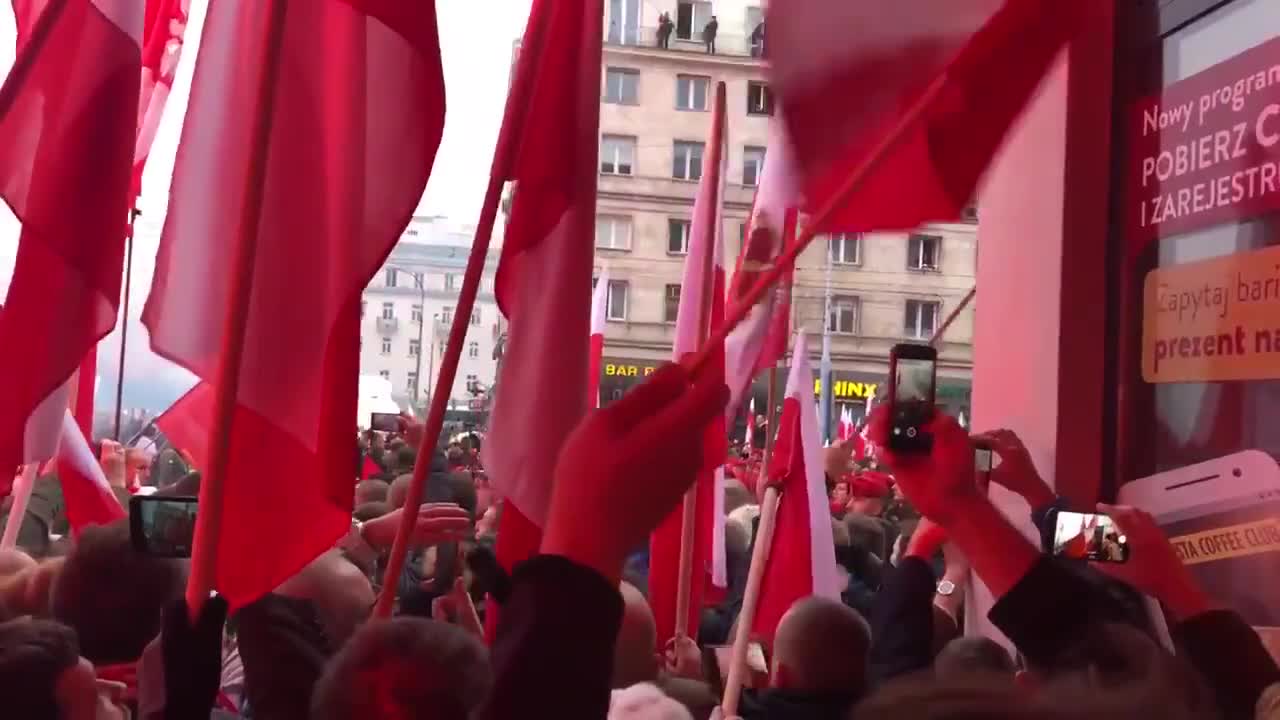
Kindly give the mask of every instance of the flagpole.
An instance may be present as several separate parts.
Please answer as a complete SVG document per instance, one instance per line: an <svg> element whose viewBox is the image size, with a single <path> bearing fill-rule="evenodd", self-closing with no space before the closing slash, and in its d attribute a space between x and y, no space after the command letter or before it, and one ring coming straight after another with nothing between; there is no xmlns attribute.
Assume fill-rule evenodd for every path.
<svg viewBox="0 0 1280 720"><path fill-rule="evenodd" d="M724 322L712 332L711 336L701 349L681 362L691 374L696 374L708 359L712 350L722 346L729 333L740 324L768 290L788 271L792 269L798 256L816 236L815 230L823 226L833 213L844 205L849 198L896 148L906 135L921 119L924 113L947 86L948 75L944 72L939 75L900 118L887 135L871 150L867 156L820 209L815 213L803 232L794 244L786 247L775 263L763 273L744 295L729 307Z"/></svg>
<svg viewBox="0 0 1280 720"><path fill-rule="evenodd" d="M133 241L136 219L141 213L137 208L133 208L130 212L126 242L125 286L122 299L121 334L118 367L118 379L116 391L113 438L119 443L121 434L122 398L125 369L125 363L127 343L133 247Z"/></svg>
<svg viewBox="0 0 1280 720"><path fill-rule="evenodd" d="M17 538L33 488L35 478L39 463L33 461L23 467L20 475L15 480L11 491L13 499L0 542L0 551L16 548Z"/></svg>
<svg viewBox="0 0 1280 720"><path fill-rule="evenodd" d="M831 362L831 332L833 303L832 286L832 266L833 262L831 242L828 241L826 257L824 298L825 315L820 372L821 381L820 404L822 418L821 427L823 444L830 444L832 440L831 426L832 420L833 380Z"/></svg>
<svg viewBox="0 0 1280 720"><path fill-rule="evenodd" d="M257 116L253 132L253 162L250 167L235 253L222 347L219 361L208 466L200 486L193 549L186 592L188 611L193 623L215 586L219 532L222 524L223 490L230 463L231 437L240 380L244 341L246 333L267 173L266 157L269 147L288 0L270 0L270 17L263 59L264 69L258 90Z"/></svg>
<svg viewBox="0 0 1280 720"><path fill-rule="evenodd" d="M928 344L936 347L946 331L959 315L974 298L976 294L976 284L963 298L934 333Z"/></svg>
<svg viewBox="0 0 1280 720"><path fill-rule="evenodd" d="M731 662L722 699L723 718L735 717L746 670L746 656L764 574L771 548L780 496L779 486L770 483L766 487L760 510L760 515L750 567L744 593L742 607L737 618L736 633L732 647Z"/></svg>

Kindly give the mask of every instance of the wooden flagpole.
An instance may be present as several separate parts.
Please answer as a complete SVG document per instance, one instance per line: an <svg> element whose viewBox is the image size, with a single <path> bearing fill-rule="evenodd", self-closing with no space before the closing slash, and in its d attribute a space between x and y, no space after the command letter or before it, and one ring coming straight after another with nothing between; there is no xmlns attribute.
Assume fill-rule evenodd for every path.
<svg viewBox="0 0 1280 720"><path fill-rule="evenodd" d="M137 208L133 208L130 213L126 243L125 285L122 299L121 332L114 417L114 426L113 437L118 443L121 438L122 399L128 331L131 284L131 277L136 219L141 213Z"/></svg>
<svg viewBox="0 0 1280 720"><path fill-rule="evenodd" d="M266 158L269 147L288 0L268 0L270 6L262 76L259 86L253 138L253 157L246 186L246 198L241 214L239 236L234 252L234 265L218 370L208 466L201 482L190 573L186 590L186 603L193 623L215 585L218 535L222 524L223 506L223 489L229 469L232 428L236 407L257 250L258 237L264 199L267 168Z"/></svg>
<svg viewBox="0 0 1280 720"><path fill-rule="evenodd" d="M16 547L18 533L22 524L28 503L31 496L36 475L39 465L38 461L24 465L20 474L13 483L12 492L13 499L0 542L0 550L7 550Z"/></svg>
<svg viewBox="0 0 1280 720"><path fill-rule="evenodd" d="M746 656L764 574L771 548L780 495L780 489L770 483L765 489L749 572L744 592L743 604L737 619L736 633L732 647L731 662L722 700L723 717L728 718L737 715L738 703L746 671Z"/></svg>
<svg viewBox="0 0 1280 720"><path fill-rule="evenodd" d="M836 210L842 207L853 194L892 152L921 118L924 112L947 86L948 75L942 72L926 89L909 109L899 119L890 131L870 152L860 165L851 173L840 187L812 217L795 243L787 246L777 260L740 299L730 306L724 322L712 332L711 336L699 351L680 361L692 374L696 374L708 359L712 350L722 346L729 333L746 318L752 308L777 282L785 272L793 268L798 256L816 236L816 232Z"/></svg>
<svg viewBox="0 0 1280 720"><path fill-rule="evenodd" d="M928 345L936 346L950 326L956 320L959 315L975 297L976 291L976 284L952 311L940 326L936 330L930 340Z"/></svg>

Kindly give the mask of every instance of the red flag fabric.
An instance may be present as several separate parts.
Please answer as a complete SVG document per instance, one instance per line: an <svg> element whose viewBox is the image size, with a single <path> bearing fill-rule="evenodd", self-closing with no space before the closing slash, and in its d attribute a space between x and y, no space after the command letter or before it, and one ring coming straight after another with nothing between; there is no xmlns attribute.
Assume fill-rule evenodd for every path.
<svg viewBox="0 0 1280 720"><path fill-rule="evenodd" d="M434 3L385 0L316 0L310 3L210 1L151 291L143 313L154 351L199 376L215 396L223 352L235 342L242 352L223 495L223 524L217 531L215 586L234 608L256 599L309 562L347 531L351 512L357 400L359 297L408 224L429 176L443 128L444 94ZM237 255L252 248L244 341L227 339L224 325L237 283Z"/></svg>
<svg viewBox="0 0 1280 720"><path fill-rule="evenodd" d="M154 419L154 423L166 437L171 445L189 458L194 469L203 470L207 468L209 443L214 402L214 394L210 383L200 382L176 401L166 410Z"/></svg>
<svg viewBox="0 0 1280 720"><path fill-rule="evenodd" d="M376 462L370 457L366 455L363 459L360 477L361 480L367 480L383 472Z"/></svg>
<svg viewBox="0 0 1280 720"><path fill-rule="evenodd" d="M537 552L552 488L554 467L561 445L588 408L590 282L593 266L603 8L600 1L580 3L535 0L528 20L493 165L493 177L516 182L511 215L495 279L495 292L500 308L509 321L508 342L498 378L490 431L483 448L485 464L496 490L505 497L497 549L498 560L508 569Z"/></svg>
<svg viewBox="0 0 1280 720"><path fill-rule="evenodd" d="M74 416L77 424L86 440L92 440L93 424L94 420L97 364L97 350L96 346L88 351L82 361L78 370L76 386L76 396L74 400Z"/></svg>
<svg viewBox="0 0 1280 720"><path fill-rule="evenodd" d="M66 382L89 351L115 324L120 293L130 161L135 130L140 61L141 12L131 0L17 2L21 33L15 63L0 91L0 195L23 224L14 270L0 319L0 348L0 375L7 387L0 405L0 467L11 468L23 462L50 458L55 447L67 396L51 401L48 422L28 424L33 412Z"/></svg>
<svg viewBox="0 0 1280 720"><path fill-rule="evenodd" d="M589 407L600 407L599 387L603 363L604 336L607 326L607 307L610 276L606 266L596 281L596 286L592 295L587 394Z"/></svg>
<svg viewBox="0 0 1280 720"><path fill-rule="evenodd" d="M86 526L107 524L127 517L127 513L113 492L100 465L71 413L65 410L56 457L57 473L62 489L69 526L77 536Z"/></svg>
<svg viewBox="0 0 1280 720"><path fill-rule="evenodd" d="M720 324L724 318L725 282L723 251L723 208L726 150L724 83L719 83L693 216L677 315L673 355L677 361L700 348L710 328ZM696 637L699 618L707 585L725 587L724 553L723 464L727 455L726 419L722 415L705 428L703 454L706 464L695 483L697 503L690 599L686 621L689 634ZM682 508L678 505L650 536L649 602L654 614L660 646L675 635L682 532ZM723 374L726 366L723 346L708 359L705 372Z"/></svg>
<svg viewBox="0 0 1280 720"><path fill-rule="evenodd" d="M824 476L822 446L813 399L813 377L804 331L796 333L792 364L769 469L770 482L782 484L770 553L766 565L752 633L771 644L779 620L795 601L814 594L839 601L840 595L834 550L834 542Z"/></svg>
<svg viewBox="0 0 1280 720"><path fill-rule="evenodd" d="M183 42L189 15L190 0L146 0L140 88L136 136L133 161L132 193L135 200L141 191L141 178L173 83L183 47Z"/></svg>
<svg viewBox="0 0 1280 720"><path fill-rule="evenodd" d="M823 207L905 113L941 77L944 84L906 135L818 232L914 228L928 221L957 219L973 199L977 183L1016 118L1029 101L1060 50L1076 30L1084 3L1055 0L968 0L959 3L936 0L793 0L770 7L769 34L772 85L782 106L810 211Z"/></svg>

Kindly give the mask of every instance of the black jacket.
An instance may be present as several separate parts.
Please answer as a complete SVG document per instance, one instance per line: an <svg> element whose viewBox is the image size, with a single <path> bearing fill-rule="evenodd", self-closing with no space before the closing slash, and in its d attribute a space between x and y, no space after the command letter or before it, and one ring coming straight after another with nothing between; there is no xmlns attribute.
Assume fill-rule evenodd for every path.
<svg viewBox="0 0 1280 720"><path fill-rule="evenodd" d="M870 672L873 684L880 684L893 678L930 667L933 657L933 599L936 587L933 570L929 563L917 557L904 557L897 568L887 570L884 583L874 602L870 619L872 631L871 667Z"/></svg>
<svg viewBox="0 0 1280 720"><path fill-rule="evenodd" d="M776 689L749 690L743 692L739 713L744 720L846 720L852 707L861 697L855 693L808 693Z"/></svg>

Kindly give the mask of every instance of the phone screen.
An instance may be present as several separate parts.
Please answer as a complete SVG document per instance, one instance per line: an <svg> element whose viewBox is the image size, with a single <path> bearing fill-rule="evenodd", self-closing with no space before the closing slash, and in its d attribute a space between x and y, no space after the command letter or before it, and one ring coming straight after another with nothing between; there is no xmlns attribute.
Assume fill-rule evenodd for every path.
<svg viewBox="0 0 1280 720"><path fill-rule="evenodd" d="M893 403L917 402L931 404L934 400L935 364L934 360L913 358L897 358Z"/></svg>
<svg viewBox="0 0 1280 720"><path fill-rule="evenodd" d="M1128 560L1127 539L1115 525L1113 519L1106 515L1060 511L1057 515L1053 547L1054 555L1074 559L1122 563Z"/></svg>
<svg viewBox="0 0 1280 720"><path fill-rule="evenodd" d="M392 413L371 413L370 429L383 432L397 432L400 430L399 415Z"/></svg>
<svg viewBox="0 0 1280 720"><path fill-rule="evenodd" d="M975 470L979 472L991 472L993 465L993 450L986 448L975 448Z"/></svg>
<svg viewBox="0 0 1280 720"><path fill-rule="evenodd" d="M131 497L130 508L131 533L134 547L142 552L159 557L184 558L191 556L198 503L196 497L171 497L150 495Z"/></svg>

